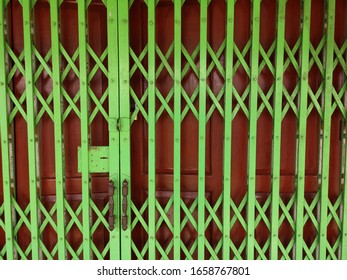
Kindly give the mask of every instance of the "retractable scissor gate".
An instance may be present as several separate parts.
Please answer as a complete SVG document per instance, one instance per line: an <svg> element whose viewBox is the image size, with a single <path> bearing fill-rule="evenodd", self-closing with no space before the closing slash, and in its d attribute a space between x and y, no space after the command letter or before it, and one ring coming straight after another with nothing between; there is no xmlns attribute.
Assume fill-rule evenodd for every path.
<svg viewBox="0 0 347 280"><path fill-rule="evenodd" d="M0 259L347 259L346 131L347 111L347 2L342 0L97 0L0 0L0 136L1 144L0 191Z"/></svg>

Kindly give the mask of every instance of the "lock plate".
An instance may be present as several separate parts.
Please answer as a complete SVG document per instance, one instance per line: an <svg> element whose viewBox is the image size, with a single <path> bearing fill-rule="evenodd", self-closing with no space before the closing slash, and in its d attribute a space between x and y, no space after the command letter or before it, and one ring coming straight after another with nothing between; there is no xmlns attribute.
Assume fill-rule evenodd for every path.
<svg viewBox="0 0 347 280"><path fill-rule="evenodd" d="M95 146L89 148L89 172L92 173L105 173L109 172L109 147L107 146ZM78 149L78 171L81 172L81 155L80 146Z"/></svg>

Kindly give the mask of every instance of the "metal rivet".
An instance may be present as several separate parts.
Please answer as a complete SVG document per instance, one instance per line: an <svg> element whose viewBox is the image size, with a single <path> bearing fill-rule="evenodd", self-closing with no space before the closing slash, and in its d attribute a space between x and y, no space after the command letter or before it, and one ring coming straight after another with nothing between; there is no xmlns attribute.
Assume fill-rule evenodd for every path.
<svg viewBox="0 0 347 280"><path fill-rule="evenodd" d="M153 81L150 81L149 84L153 85Z"/></svg>
<svg viewBox="0 0 347 280"><path fill-rule="evenodd" d="M0 86L3 86L5 84L2 82L0 82Z"/></svg>
<svg viewBox="0 0 347 280"><path fill-rule="evenodd" d="M178 142L179 142L179 138L176 138L175 141Z"/></svg>
<svg viewBox="0 0 347 280"><path fill-rule="evenodd" d="M126 84L127 82L127 80L123 80L123 83Z"/></svg>
<svg viewBox="0 0 347 280"><path fill-rule="evenodd" d="M225 140L230 141L230 137L226 137L228 138Z"/></svg>
<svg viewBox="0 0 347 280"><path fill-rule="evenodd" d="M153 25L153 21L151 19L149 22L149 25Z"/></svg>
<svg viewBox="0 0 347 280"><path fill-rule="evenodd" d="M182 23L178 20L175 21L176 24L179 24Z"/></svg>
<svg viewBox="0 0 347 280"><path fill-rule="evenodd" d="M202 177L200 177L200 181L203 181L205 179Z"/></svg>
<svg viewBox="0 0 347 280"><path fill-rule="evenodd" d="M127 19L122 19L123 24L124 23L127 23Z"/></svg>
<svg viewBox="0 0 347 280"><path fill-rule="evenodd" d="M127 138L123 138L125 139L122 141L127 142Z"/></svg>
<svg viewBox="0 0 347 280"><path fill-rule="evenodd" d="M200 140L204 140L204 137L200 137Z"/></svg>
<svg viewBox="0 0 347 280"><path fill-rule="evenodd" d="M201 18L202 22L206 22L206 18L202 18L202 20Z"/></svg>
<svg viewBox="0 0 347 280"><path fill-rule="evenodd" d="M229 22L233 22L233 18L229 18L228 20Z"/></svg>

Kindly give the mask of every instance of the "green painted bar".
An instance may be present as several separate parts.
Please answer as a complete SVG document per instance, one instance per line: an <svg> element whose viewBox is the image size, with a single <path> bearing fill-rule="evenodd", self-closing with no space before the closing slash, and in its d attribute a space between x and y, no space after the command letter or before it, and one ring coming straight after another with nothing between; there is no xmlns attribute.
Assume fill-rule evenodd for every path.
<svg viewBox="0 0 347 280"><path fill-rule="evenodd" d="M9 125L8 117L7 96L7 80L5 68L0 72L0 92L1 90L0 99L0 131L2 162L3 191L4 205L4 219L5 225L6 247L6 260L14 260L14 251L13 242L14 238L13 234L12 215L11 183L10 164L9 135L8 127ZM4 23L5 17L5 11L6 7L4 1L2 0L0 10L0 65L6 65L6 53L5 46L6 42L5 33L5 27Z"/></svg>
<svg viewBox="0 0 347 280"><path fill-rule="evenodd" d="M27 120L28 142L28 155L29 177L30 199L30 213L31 227L30 229L31 233L32 259L35 260L39 259L39 242L38 205L38 198L37 165L35 134L35 107L34 100L35 96L34 91L33 69L32 52L31 23L31 1L22 1L23 13L23 24L25 63L26 100L27 110Z"/></svg>
<svg viewBox="0 0 347 280"><path fill-rule="evenodd" d="M206 71L207 67L207 32L208 24L207 26L208 12L208 0L201 0L200 3L200 60L199 67L200 65L199 77L200 81L199 86L199 130L198 134L199 139L198 150L199 155L198 158L198 223L197 227L198 229L198 259L202 261L205 257L205 184L206 138L206 99L207 85L206 83L207 75Z"/></svg>
<svg viewBox="0 0 347 280"><path fill-rule="evenodd" d="M120 153L119 148L119 132L117 129L117 121L119 117L119 71L118 64L119 66L118 53L118 40L119 36L118 29L118 6L119 2L127 2L125 1L115 1L107 1L107 29L108 51L108 69L109 73L108 77L109 97L109 104L113 104L109 108L109 179L113 182L116 187L114 193L114 197L115 207L114 205L115 224L114 228L110 233L110 260L119 260L121 252L120 227L120 186L119 169L120 167L119 162L120 158L119 157Z"/></svg>
<svg viewBox="0 0 347 280"><path fill-rule="evenodd" d="M251 57L250 93L249 104L250 108L249 121L249 136L248 159L248 171L247 210L247 259L251 260L254 259L254 255L255 213L255 202L256 198L255 196L256 174L256 166L257 120L257 113L258 85L259 51L260 21L260 0L254 0L252 8L252 30L251 34L252 38Z"/></svg>
<svg viewBox="0 0 347 280"><path fill-rule="evenodd" d="M272 198L271 209L271 230L270 236L271 240L270 259L278 259L278 239L279 221L280 177L281 151L281 140L282 102L284 62L285 27L286 0L279 0L277 7L277 29L276 64L275 69L276 73L275 78L274 113L273 128L273 144L272 167L272 183L271 194Z"/></svg>
<svg viewBox="0 0 347 280"><path fill-rule="evenodd" d="M91 192L90 188L89 159L89 120L88 113L89 105L88 88L87 75L88 77L87 68L87 44L86 23L87 25L86 16L86 5L85 0L78 0L78 29L79 51L79 62L80 84L80 95L81 117L81 142L82 164L82 209L83 241L83 259L88 261L91 257L91 244L90 221L90 217L91 211L90 206Z"/></svg>
<svg viewBox="0 0 347 280"><path fill-rule="evenodd" d="M233 57L234 35L234 9L235 1L227 1L226 37L225 66L225 81L226 87L225 91L224 128L224 140L223 177L224 182L223 187L223 259L227 260L230 259L230 219L231 181L231 158L232 136L232 102L233 80Z"/></svg>
<svg viewBox="0 0 347 280"><path fill-rule="evenodd" d="M65 208L64 203L65 189L65 185L64 181L65 177L65 167L63 154L64 150L63 144L62 115L62 95L60 90L61 84L60 71L61 63L60 65L59 38L59 5L58 0L50 1L51 34L52 50L53 96L54 108L54 130L55 152L55 161L56 183L56 192L57 214L57 227L58 259L62 260L66 258L65 235Z"/></svg>
<svg viewBox="0 0 347 280"><path fill-rule="evenodd" d="M182 4L182 0L176 0L174 3L174 55L174 104L174 156L174 187L173 191L174 195L174 220L173 224L174 230L173 234L174 242L174 259L179 260L181 257L181 240L180 236L181 230L181 214L180 216L181 208L181 191L180 187L181 181L181 129L181 81L182 77L181 72L181 60L182 56L181 39L181 32L182 26L181 24L182 18L181 12Z"/></svg>
<svg viewBox="0 0 347 280"><path fill-rule="evenodd" d="M148 225L149 251L148 256L150 260L154 260L156 257L156 232L155 227L156 223L155 219L156 215L155 203L156 199L156 150L155 146L156 140L156 133L155 129L156 123L156 110L155 106L156 98L156 80L155 76L156 68L155 61L156 53L155 48L156 48L155 25L155 12L156 0L148 0L148 76L148 142L148 198L149 202L148 209Z"/></svg>
<svg viewBox="0 0 347 280"><path fill-rule="evenodd" d="M319 260L326 260L327 236L327 226L328 204L329 179L330 157L330 146L331 124L332 108L331 110L332 102L332 91L334 90L332 81L333 79L334 64L335 26L335 1L328 1L327 24L327 41L326 45L325 76L324 104L323 119L323 135L322 166L322 181L321 190L320 213L319 238Z"/></svg>
<svg viewBox="0 0 347 280"><path fill-rule="evenodd" d="M342 207L343 211L342 218L341 241L341 259L343 260L347 260L347 177L346 179L347 173L347 140L345 135L344 143L345 147L344 154L344 172L343 174L344 178L343 189L342 187L343 195L343 203ZM346 118L345 116L344 125L346 125Z"/></svg>
<svg viewBox="0 0 347 280"><path fill-rule="evenodd" d="M301 65L300 84L299 107L298 137L297 172L297 184L296 217L295 244L295 255L297 260L301 260L303 256L303 238L304 216L305 172L306 138L307 116L307 107L308 85L309 59L310 33L310 22L311 0L304 1L303 14L303 24L301 48Z"/></svg>
<svg viewBox="0 0 347 280"><path fill-rule="evenodd" d="M127 179L128 185L127 210L126 210L128 221L128 226L126 230L121 230L121 259L131 260L131 212L130 208L131 196L131 165L130 158L131 152L130 143L130 96L129 55L129 12L128 1L119 0L119 11L123 11L119 15L118 23L119 21L119 66L120 84L119 88L120 106L121 129L120 132L120 156L121 162L120 169L120 183Z"/></svg>

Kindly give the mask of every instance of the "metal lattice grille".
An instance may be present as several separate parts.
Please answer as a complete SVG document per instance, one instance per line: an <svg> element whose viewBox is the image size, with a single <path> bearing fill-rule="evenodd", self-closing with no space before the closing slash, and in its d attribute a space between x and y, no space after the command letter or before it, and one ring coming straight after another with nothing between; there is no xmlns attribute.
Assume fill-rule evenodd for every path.
<svg viewBox="0 0 347 280"><path fill-rule="evenodd" d="M0 8L0 123L1 156L0 181L0 259L309 259L347 259L347 248L346 142L347 38L346 22L347 4L341 0L229 0L2 0Z"/></svg>

